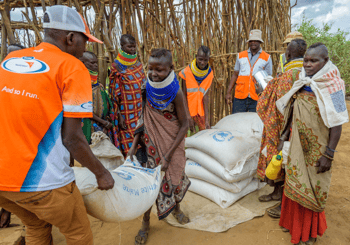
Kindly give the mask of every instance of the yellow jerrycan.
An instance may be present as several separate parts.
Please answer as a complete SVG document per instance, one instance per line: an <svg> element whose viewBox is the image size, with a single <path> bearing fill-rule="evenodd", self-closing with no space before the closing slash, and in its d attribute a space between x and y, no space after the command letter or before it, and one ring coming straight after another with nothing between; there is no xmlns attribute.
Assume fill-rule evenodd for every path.
<svg viewBox="0 0 350 245"><path fill-rule="evenodd" d="M266 169L266 177L271 180L276 180L278 177L282 167L282 161L283 159L282 154L282 150L278 155L274 155L271 161Z"/></svg>

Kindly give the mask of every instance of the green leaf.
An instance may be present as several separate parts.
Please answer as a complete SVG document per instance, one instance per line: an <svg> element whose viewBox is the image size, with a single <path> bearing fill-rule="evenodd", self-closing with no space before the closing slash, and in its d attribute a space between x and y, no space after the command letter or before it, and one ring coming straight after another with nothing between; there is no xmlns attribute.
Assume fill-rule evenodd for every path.
<svg viewBox="0 0 350 245"><path fill-rule="evenodd" d="M329 56L331 60L338 68L341 74L341 78L345 81L347 95L350 95L350 57L349 53L350 47L350 41L346 39L350 32L348 32L339 28L335 33L330 32L334 23L323 23L321 27L316 26L313 21L313 19L309 19L303 16L301 23L294 26L293 29L297 30L303 34L305 40L309 46L314 43L319 42L324 43L327 47L329 52Z"/></svg>

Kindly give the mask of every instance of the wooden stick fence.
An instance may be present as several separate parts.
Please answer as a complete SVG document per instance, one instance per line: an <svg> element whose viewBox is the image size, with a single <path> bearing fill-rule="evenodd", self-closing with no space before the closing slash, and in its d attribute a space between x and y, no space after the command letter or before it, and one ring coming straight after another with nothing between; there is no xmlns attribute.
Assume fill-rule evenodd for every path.
<svg viewBox="0 0 350 245"><path fill-rule="evenodd" d="M117 54L119 38L121 34L128 33L133 34L137 40L139 57L147 71L147 59L152 48L164 47L172 51L176 70L179 71L191 62L200 45L210 46L211 52L210 64L215 72L215 76L210 95L210 120L212 125L222 118L230 113L231 109L225 102L225 97L230 79L232 75L237 54L248 48L246 41L251 29L260 29L264 40L263 49L271 54L275 68L277 67L279 54L284 52L282 46L283 38L291 31L290 10L290 0L180 0L176 1L170 0L91 0L87 1L69 0L4 0L0 2L1 20L1 59L6 56L6 44L21 42L28 46L36 45L42 41L42 16L38 17L38 7L44 11L49 6L61 4L76 8L85 18L93 34L104 41L104 45L94 43L91 47L98 57L99 65L100 82L104 83L107 75L107 67ZM21 11L24 20L11 20L10 12Z"/></svg>

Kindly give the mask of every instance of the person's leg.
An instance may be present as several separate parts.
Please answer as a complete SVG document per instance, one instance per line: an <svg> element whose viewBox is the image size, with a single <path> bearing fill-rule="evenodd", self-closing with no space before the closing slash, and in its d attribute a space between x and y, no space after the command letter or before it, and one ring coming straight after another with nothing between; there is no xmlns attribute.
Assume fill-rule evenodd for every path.
<svg viewBox="0 0 350 245"><path fill-rule="evenodd" d="M198 115L197 115L193 117L192 118L196 126L198 126L199 131L205 130L206 129L205 126L205 118L203 115L202 117Z"/></svg>
<svg viewBox="0 0 350 245"><path fill-rule="evenodd" d="M89 219L88 218L84 202L79 190L73 181L72 186L67 186L68 190L72 195L72 201L67 205L71 205L72 211L72 216L61 218L60 224L56 223L57 222L52 222L52 224L58 227L60 231L65 237L68 245L88 245L93 244L93 237ZM63 207L64 211L67 208ZM70 219L69 223L66 221Z"/></svg>
<svg viewBox="0 0 350 245"><path fill-rule="evenodd" d="M258 102L250 98L247 98L248 102L247 100L248 107L247 111L250 112L256 112L257 103Z"/></svg>
<svg viewBox="0 0 350 245"><path fill-rule="evenodd" d="M273 192L267 195L263 195L259 197L259 201L262 202L276 201L281 200L283 191L283 187L284 181L277 182L275 183L271 180L267 180L266 182L271 186L275 187L274 188Z"/></svg>
<svg viewBox="0 0 350 245"><path fill-rule="evenodd" d="M232 101L232 109L231 114L234 114L235 109L233 108L235 108L234 105L235 107L234 98Z"/></svg>
<svg viewBox="0 0 350 245"><path fill-rule="evenodd" d="M282 200L283 191L283 187L284 181L279 181L281 182L276 182L274 186L274 191L270 194L272 198L273 199L277 199ZM279 205L271 209L267 210L267 213L270 217L275 218L280 218L281 214L281 203L279 203Z"/></svg>
<svg viewBox="0 0 350 245"><path fill-rule="evenodd" d="M31 193L7 192L1 192L0 197L0 206L5 208L8 211L16 215L22 222L26 227L26 238L25 236L26 245L48 245L52 244L52 234L51 236L52 226L48 223L39 219L36 215L18 205L15 200L22 200L24 196L30 197Z"/></svg>
<svg viewBox="0 0 350 245"><path fill-rule="evenodd" d="M246 103L248 98L244 99L240 99L234 98L234 107L233 114L242 112L246 112L247 111L247 107Z"/></svg>
<svg viewBox="0 0 350 245"><path fill-rule="evenodd" d="M135 238L135 245L144 244L147 242L148 234L150 227L150 215L152 207L144 214L141 228L138 233L136 237Z"/></svg>
<svg viewBox="0 0 350 245"><path fill-rule="evenodd" d="M180 203L176 202L176 205L174 211L172 212L174 217L176 218L179 223L183 225L189 223L190 221L189 217L185 216L185 215L180 208Z"/></svg>
<svg viewBox="0 0 350 245"><path fill-rule="evenodd" d="M29 193L26 198L18 199L17 198L16 203L23 208L36 215L42 222L46 222L59 228L60 232L66 237L67 245L88 245L93 244L93 237L83 200L79 191L74 182L73 182L65 186L51 191L35 192Z"/></svg>

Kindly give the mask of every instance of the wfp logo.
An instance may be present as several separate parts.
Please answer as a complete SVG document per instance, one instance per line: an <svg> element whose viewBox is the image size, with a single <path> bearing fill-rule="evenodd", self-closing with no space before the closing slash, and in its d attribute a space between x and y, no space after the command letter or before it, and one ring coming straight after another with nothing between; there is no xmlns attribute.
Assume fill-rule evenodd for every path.
<svg viewBox="0 0 350 245"><path fill-rule="evenodd" d="M33 74L49 72L50 68L47 64L42 61L38 60L33 57L24 57L20 58L14 57L16 58L11 58L3 62L1 66L3 69L14 73L25 74Z"/></svg>
<svg viewBox="0 0 350 245"><path fill-rule="evenodd" d="M225 140L229 141L233 139L234 137L231 132L227 131L217 131L219 132L215 132L213 136L213 139L218 142L224 142Z"/></svg>

